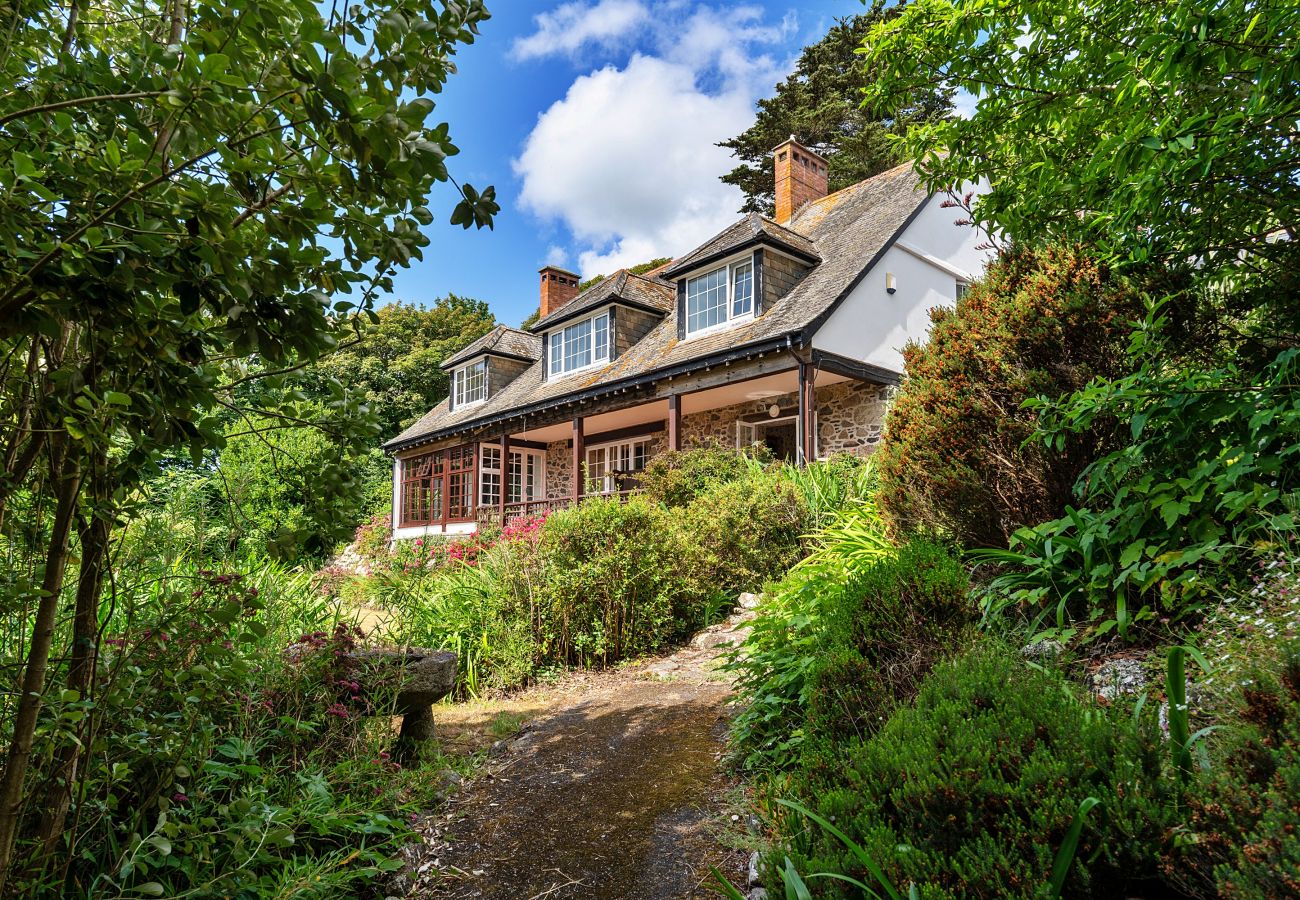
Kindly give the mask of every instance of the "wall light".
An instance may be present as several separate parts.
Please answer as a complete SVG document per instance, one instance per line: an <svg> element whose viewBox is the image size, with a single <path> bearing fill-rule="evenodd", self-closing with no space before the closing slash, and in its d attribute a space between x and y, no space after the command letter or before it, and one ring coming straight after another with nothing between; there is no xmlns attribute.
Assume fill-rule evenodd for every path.
<svg viewBox="0 0 1300 900"><path fill-rule="evenodd" d="M774 403L768 406L767 412L770 418L776 418L780 416L780 406Z"/></svg>
<svg viewBox="0 0 1300 900"><path fill-rule="evenodd" d="M887 293L892 295L892 294L896 293L896 288L895 275L891 272L887 272L885 276L885 284Z"/></svg>

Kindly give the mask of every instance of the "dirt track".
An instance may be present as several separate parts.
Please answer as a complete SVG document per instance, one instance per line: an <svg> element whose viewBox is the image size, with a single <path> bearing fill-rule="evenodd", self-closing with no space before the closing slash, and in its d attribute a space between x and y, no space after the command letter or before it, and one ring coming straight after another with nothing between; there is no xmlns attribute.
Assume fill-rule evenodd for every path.
<svg viewBox="0 0 1300 900"><path fill-rule="evenodd" d="M709 646L738 636L732 627L739 622L713 628L692 646L669 656L615 671L577 676L546 691L540 716L438 815L425 821L426 846L417 896L428 898L652 900L719 896L708 888L711 864L740 884L748 854L723 847L717 839L729 823L726 796L731 784L719 768L731 688L713 669L719 649Z"/></svg>

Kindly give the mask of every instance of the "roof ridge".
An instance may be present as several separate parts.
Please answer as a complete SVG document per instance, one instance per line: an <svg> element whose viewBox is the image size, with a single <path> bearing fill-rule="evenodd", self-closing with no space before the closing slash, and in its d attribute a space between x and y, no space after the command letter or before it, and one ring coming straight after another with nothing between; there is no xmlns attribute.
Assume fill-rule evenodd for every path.
<svg viewBox="0 0 1300 900"><path fill-rule="evenodd" d="M882 179L886 176L894 175L903 169L909 169L914 167L914 161L905 161L897 165L839 189L824 196L807 202L791 220L792 222L810 208L824 203L846 192L851 191L877 179Z"/></svg>

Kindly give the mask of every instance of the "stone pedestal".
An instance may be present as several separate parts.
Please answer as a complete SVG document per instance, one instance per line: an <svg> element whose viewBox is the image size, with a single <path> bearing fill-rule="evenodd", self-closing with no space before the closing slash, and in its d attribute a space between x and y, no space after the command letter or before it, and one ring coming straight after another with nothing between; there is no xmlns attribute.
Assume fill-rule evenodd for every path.
<svg viewBox="0 0 1300 900"><path fill-rule="evenodd" d="M405 650L371 650L358 652L354 657L363 665L362 679L378 676L381 682L386 682L390 667L399 666L402 671L394 710L403 717L396 749L398 760L413 757L422 745L434 738L434 722L431 711L431 705L452 692L457 671L457 657L453 652L410 647Z"/></svg>

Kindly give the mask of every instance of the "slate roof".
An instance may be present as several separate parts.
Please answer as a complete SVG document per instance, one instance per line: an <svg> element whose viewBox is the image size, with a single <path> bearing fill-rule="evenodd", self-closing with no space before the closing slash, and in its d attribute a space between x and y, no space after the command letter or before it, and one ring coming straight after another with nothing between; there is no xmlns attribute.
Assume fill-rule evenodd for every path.
<svg viewBox="0 0 1300 900"><path fill-rule="evenodd" d="M634 275L624 269L620 270L584 291L567 304L552 312L529 328L531 332L540 333L555 324L609 303L622 301L632 306L668 314L675 307L675 289L673 285L660 279Z"/></svg>
<svg viewBox="0 0 1300 900"><path fill-rule="evenodd" d="M441 368L448 369L479 355L487 353L531 361L539 361L541 354L541 341L538 336L499 324L486 334L447 359L441 364Z"/></svg>
<svg viewBox="0 0 1300 900"><path fill-rule="evenodd" d="M498 393L481 404L449 412L446 400L384 446L395 450L449 434L501 416L541 410L571 395L617 385L754 345L783 340L788 335L810 336L918 212L928 198L910 164L905 164L806 205L785 228L761 219L771 228L794 233L814 249L820 260L786 295L752 321L698 338L678 341L674 301L667 315L639 342L605 367L544 381L541 362L532 365ZM750 216L674 262L672 269L682 271L682 262L708 257L701 248L725 246L729 234L753 234Z"/></svg>
<svg viewBox="0 0 1300 900"><path fill-rule="evenodd" d="M821 260L814 242L805 235L751 212L737 222L686 255L675 260L661 273L661 277L670 278L691 268L696 264L764 240L780 245L813 262Z"/></svg>

